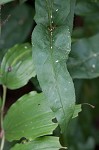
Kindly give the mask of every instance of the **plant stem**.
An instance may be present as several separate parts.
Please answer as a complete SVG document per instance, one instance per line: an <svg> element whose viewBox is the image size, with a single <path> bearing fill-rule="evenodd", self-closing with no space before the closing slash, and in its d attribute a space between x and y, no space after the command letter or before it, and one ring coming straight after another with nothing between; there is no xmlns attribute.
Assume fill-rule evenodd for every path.
<svg viewBox="0 0 99 150"><path fill-rule="evenodd" d="M0 149L1 150L3 150L4 146L5 138L4 128L3 123L3 116L5 104L6 98L6 94L7 90L6 86L3 85L3 100L1 110L1 125L2 139Z"/></svg>
<svg viewBox="0 0 99 150"><path fill-rule="evenodd" d="M46 0L47 7L48 11L48 16L50 29L52 29L52 16L53 18L52 13L52 3L51 1L51 5L48 0Z"/></svg>

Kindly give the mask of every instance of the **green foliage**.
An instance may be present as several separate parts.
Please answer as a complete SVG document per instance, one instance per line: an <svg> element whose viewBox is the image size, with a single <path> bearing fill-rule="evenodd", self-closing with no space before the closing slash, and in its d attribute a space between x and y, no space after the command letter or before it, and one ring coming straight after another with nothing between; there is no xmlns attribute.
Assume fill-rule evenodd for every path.
<svg viewBox="0 0 99 150"><path fill-rule="evenodd" d="M48 103L43 94L38 94L34 92L32 92L20 98L17 102L12 105L7 114L4 120L4 127L5 131L6 139L10 141L14 140L18 140L24 137L27 139L32 140L40 136L43 136L48 134L52 134L53 131L57 125L58 124L53 123L52 120L54 117L53 113L49 107ZM10 119L10 123L9 121Z"/></svg>
<svg viewBox="0 0 99 150"><path fill-rule="evenodd" d="M31 30L31 28L33 25L34 9L33 9L27 5L23 4L24 5L19 5L15 7L12 6L12 7L10 11L9 9L11 6L9 5L3 7L5 8L2 8L2 22L5 22L6 17L8 17L8 19L6 23L2 25L2 30L1 30L2 32L0 38L0 64L2 59L2 58L8 49L9 48L10 48L16 44L18 43L19 44L25 41Z"/></svg>
<svg viewBox="0 0 99 150"><path fill-rule="evenodd" d="M0 5L13 1L15 0L0 0Z"/></svg>
<svg viewBox="0 0 99 150"><path fill-rule="evenodd" d="M38 24L35 28L32 35L33 56L33 58L37 75L39 81L42 89L43 91L50 103L50 106L53 111L54 112L58 122L59 122L62 132L65 136L67 128L66 127L72 116L74 111L75 103L75 95L74 88L71 77L70 76L67 69L66 65L66 61L71 48L70 49L71 42L69 28L65 25L66 19L69 13L70 9L70 1L65 2L67 1L64 0L61 4L58 0L54 5L53 1L49 1L49 0L42 2L39 0L40 1L36 1L36 8L38 11L41 7L42 9L40 12L36 14L35 19ZM43 17L42 17L44 13L47 15ZM65 5L67 8L64 9ZM59 11L59 15L57 14ZM42 3L42 5L39 4ZM48 26L47 28L45 27Z"/></svg>
<svg viewBox="0 0 99 150"><path fill-rule="evenodd" d="M99 135L98 130L99 122L99 78L98 59L99 43L98 45L99 37L99 0L37 0L33 1L25 0L0 0L1 19L0 28L1 35L0 38L0 117L1 124L0 138L1 136L0 144L1 142L0 150L45 150L43 149L52 150L66 149L67 146L69 150L94 150L96 145L99 145ZM9 92L13 94L12 90L15 90L18 89L17 95L17 99L15 95L16 102L13 104L9 97ZM29 87L30 93L21 90ZM32 39L32 47L30 43L31 41L31 33L33 30ZM3 110L6 103L7 110ZM90 108L91 105L95 106L95 109ZM8 107L10 100L12 105ZM75 94L77 100L75 105ZM7 89L10 89L7 94L6 96ZM11 95L11 100L15 96ZM20 91L21 98L18 94ZM35 26L34 19L37 25ZM35 11L35 17L33 16Z"/></svg>
<svg viewBox="0 0 99 150"><path fill-rule="evenodd" d="M48 137L42 137L35 140L31 142L26 143L28 142L24 143L26 144L18 144L14 147L10 150L46 150L44 149L51 150L59 150L57 149L62 148L58 141L59 139L56 137L46 136Z"/></svg>
<svg viewBox="0 0 99 150"><path fill-rule="evenodd" d="M74 109L74 103L75 99L74 90L73 86L72 81L69 74L67 70L65 61L66 57L65 54L67 53L68 56L68 51L70 51L70 46L69 48L70 42L70 36L68 31L69 30L64 27L63 26L58 28L53 31L53 37L54 41L53 44L53 48L51 49L50 45L50 41L45 40L48 39L50 36L49 31L45 29L45 27L41 25L38 25L35 29L32 36L33 44L33 57L36 68L36 72L42 88L45 94L50 102L51 108L56 115L57 119L61 126L63 132L64 130L64 123L66 123L67 124L69 120L68 119L72 116ZM59 41L61 40L61 42L59 45ZM67 114L68 118L64 116L66 116ZM44 42L44 41L46 41L45 45ZM41 48L42 46L42 50L41 52ZM66 43L65 41L66 39ZM39 40L39 44L38 42Z"/></svg>
<svg viewBox="0 0 99 150"><path fill-rule="evenodd" d="M81 105L79 104L80 105L75 105L75 108L74 113L72 118L76 118L78 116L78 112L79 114L82 110L81 109Z"/></svg>
<svg viewBox="0 0 99 150"><path fill-rule="evenodd" d="M83 38L72 44L72 48L73 50L70 56L68 63L68 67L71 74L73 78L94 78L99 76L99 67L98 63L99 59L99 49L98 51L99 45L99 34L98 34L96 35L95 35L89 38Z"/></svg>
<svg viewBox="0 0 99 150"><path fill-rule="evenodd" d="M7 52L2 61L0 71L0 83L6 85L7 87L7 88L11 89L15 89L19 88L23 86L28 82L31 77L35 76L35 73L33 65L32 57L31 54L32 56L31 46L28 44L23 44L21 45L16 45Z"/></svg>

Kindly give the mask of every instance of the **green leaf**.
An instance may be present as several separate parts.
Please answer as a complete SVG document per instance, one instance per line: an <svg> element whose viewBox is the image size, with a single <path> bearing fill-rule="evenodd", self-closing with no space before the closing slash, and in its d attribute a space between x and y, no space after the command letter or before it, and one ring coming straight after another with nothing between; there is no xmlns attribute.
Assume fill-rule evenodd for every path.
<svg viewBox="0 0 99 150"><path fill-rule="evenodd" d="M66 128L73 114L75 106L75 93L73 84L72 79L69 74L68 69L67 71L66 60L68 59L68 55L70 51L71 41L69 29L65 24L66 24L66 20L70 12L70 0L66 1L67 0L63 0L61 4L59 0L58 0L54 2L52 1L46 0L46 2L42 2L40 0L36 1L36 14L35 19L37 23L38 24L34 30L32 35L33 55L33 60L34 62L37 75L41 87L48 100L49 100L50 106L54 113L60 125L62 132L65 135L67 128Z"/></svg>
<svg viewBox="0 0 99 150"><path fill-rule="evenodd" d="M59 138L55 137L48 136L46 137L42 137L30 142L23 144L16 144L15 147L14 147L10 150L46 150L44 149L49 150L57 150L61 148L62 148L60 144L59 143Z"/></svg>
<svg viewBox="0 0 99 150"><path fill-rule="evenodd" d="M0 5L13 1L15 0L0 0Z"/></svg>
<svg viewBox="0 0 99 150"><path fill-rule="evenodd" d="M42 0L37 0L35 4L35 7L37 11L36 10L35 20L38 25L40 23L46 26L49 25L49 20L48 16L49 18L52 14L53 25L54 23L57 27L57 25L61 25L66 24L66 20L70 12L70 1L72 0L63 0L61 3L60 0L52 1L54 0L48 0L40 1ZM49 15L48 13L49 11Z"/></svg>
<svg viewBox="0 0 99 150"><path fill-rule="evenodd" d="M53 31L53 39L50 39L50 33L48 29L47 29L42 25L38 25L34 30L32 37L33 45L33 58L37 75L41 86L47 98L49 99L51 108L55 113L57 120L58 120L62 130L64 132L68 123L73 114L75 103L75 96L73 83L71 78L67 70L65 61L68 57L68 54L70 50L70 42L71 42L70 38L70 34L68 30L69 29L64 26L60 27L58 27L54 30ZM50 40L54 40L53 41L52 47L50 44Z"/></svg>
<svg viewBox="0 0 99 150"><path fill-rule="evenodd" d="M3 19L2 23L5 22L7 23L2 24L2 33L0 37L0 63L4 55L8 49L9 48L15 45L15 44L24 42L27 38L29 36L30 32L32 29L34 21L33 22L34 13L34 9L29 6L24 4L25 5L19 5L13 8L13 6L11 6L8 5L2 8L2 21ZM11 11L6 11L9 9L8 7L10 7L10 10ZM4 20L8 19L7 20L7 21Z"/></svg>
<svg viewBox="0 0 99 150"><path fill-rule="evenodd" d="M70 57L68 63L68 67L71 74L73 78L95 78L99 76L99 62L98 64L99 58L99 34L98 34L94 36L93 36L90 38L84 38L79 40L72 45L72 51L70 55Z"/></svg>
<svg viewBox="0 0 99 150"><path fill-rule="evenodd" d="M32 57L31 54L32 56L31 45L29 44L23 44L19 45L16 45L7 52L2 61L0 71L0 83L5 85L6 86L8 87L6 88L12 89L16 89L21 87L25 85L26 85L30 78L31 78L36 75L35 74L35 73L33 65Z"/></svg>
<svg viewBox="0 0 99 150"><path fill-rule="evenodd" d="M84 32L85 37L87 34L87 38L90 34L91 36L98 33L96 32L99 32L99 0L90 0L92 1L88 0L85 0L81 1L83 0L78 0L76 7L75 12L77 15L83 16L83 27L85 31Z"/></svg>
<svg viewBox="0 0 99 150"><path fill-rule="evenodd" d="M77 4L76 5L75 13L78 15L79 15L83 16L90 15L99 11L99 0L95 0L97 1L93 0L89 1L91 0L85 0L81 1L83 0L78 0Z"/></svg>
<svg viewBox="0 0 99 150"><path fill-rule="evenodd" d="M36 92L32 92L30 93L25 95L19 99L16 103L12 105L4 119L4 126L6 139L9 141L15 140L19 140L20 138L25 137L25 138L30 140L42 136L49 134L52 134L53 130L56 128L57 124L53 123L52 120L54 117L53 113L49 107L48 101L45 98L43 94L37 94Z"/></svg>
<svg viewBox="0 0 99 150"><path fill-rule="evenodd" d="M78 115L78 113L82 111L81 106L81 104L77 105L75 105L75 108L74 113L72 118L76 118Z"/></svg>
<svg viewBox="0 0 99 150"><path fill-rule="evenodd" d="M71 0L70 7L70 12L66 20L66 23L69 28L71 33L72 33L73 25L73 23L74 13L76 0Z"/></svg>

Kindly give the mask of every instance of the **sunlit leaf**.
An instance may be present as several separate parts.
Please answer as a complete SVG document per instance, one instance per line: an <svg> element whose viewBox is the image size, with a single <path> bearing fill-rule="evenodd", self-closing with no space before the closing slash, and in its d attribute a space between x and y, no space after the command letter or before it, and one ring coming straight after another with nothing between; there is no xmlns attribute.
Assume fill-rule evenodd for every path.
<svg viewBox="0 0 99 150"><path fill-rule="evenodd" d="M35 76L35 73L33 65L32 57L31 54L32 56L31 45L29 44L23 44L21 45L15 45L13 48L9 49L9 50L5 55L2 61L0 71L0 83L6 85L4 86L8 86L6 87L10 89L15 89L19 88L23 86L28 82L31 77Z"/></svg>
<svg viewBox="0 0 99 150"><path fill-rule="evenodd" d="M16 146L11 149L12 150L46 150L44 149L49 150L57 150L61 148L62 148L60 144L59 143L59 138L55 137L48 136L46 137L42 137L30 142L24 144L20 144L14 145Z"/></svg>
<svg viewBox="0 0 99 150"><path fill-rule="evenodd" d="M49 107L48 101L45 98L43 94L38 94L34 92L32 92L22 97L15 103L14 103L8 111L7 115L5 116L4 123L5 134L6 138L9 141L22 139L20 138L24 137L29 140L34 139L40 136L43 136L48 134L52 134L53 130L56 128L57 124L53 123L52 120L54 117L53 113Z"/></svg>

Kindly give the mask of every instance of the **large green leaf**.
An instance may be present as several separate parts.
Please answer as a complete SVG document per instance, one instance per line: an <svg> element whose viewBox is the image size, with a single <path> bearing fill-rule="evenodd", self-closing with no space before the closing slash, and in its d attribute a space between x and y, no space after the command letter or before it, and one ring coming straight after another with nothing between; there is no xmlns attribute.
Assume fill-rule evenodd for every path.
<svg viewBox="0 0 99 150"><path fill-rule="evenodd" d="M13 1L15 0L0 0L0 5Z"/></svg>
<svg viewBox="0 0 99 150"><path fill-rule="evenodd" d="M64 26L56 28L53 32L53 41L54 39L52 46L50 46L50 32L42 25L38 25L34 30L32 37L33 45L33 58L35 65L36 72L41 86L44 92L48 99L49 99L51 108L55 113L58 120L61 126L62 130L62 131L66 129L66 126L68 122L73 114L75 103L75 97L74 88L71 77L70 76L67 70L65 60L67 59L69 51L70 51L70 34L67 28Z"/></svg>
<svg viewBox="0 0 99 150"><path fill-rule="evenodd" d="M12 150L46 150L44 149L49 150L60 150L58 149L62 148L60 144L59 143L59 138L55 137L48 136L46 137L42 137L30 142L24 144L20 144L14 145L16 146L11 149Z"/></svg>
<svg viewBox="0 0 99 150"><path fill-rule="evenodd" d="M7 114L5 117L4 122L5 135L7 140L10 141L14 140L18 140L23 137L24 137L30 140L33 139L37 138L37 137L49 134L52 134L53 131L57 125L58 124L53 123L52 120L54 117L53 113L49 107L48 101L45 98L43 94L37 94L36 92L32 92L20 98L17 102L12 105Z"/></svg>
<svg viewBox="0 0 99 150"><path fill-rule="evenodd" d="M66 24L66 20L70 12L70 1L72 0L62 0L62 2L59 1L61 0L46 0L40 1L42 0L36 0L36 5L35 3L36 8L37 12L36 10L35 21L38 23L40 23L46 26L49 25L49 19L50 15L51 17L52 22L55 26L60 25ZM48 13L49 11L49 15Z"/></svg>
<svg viewBox="0 0 99 150"><path fill-rule="evenodd" d="M24 4L25 5L19 5L15 7L8 5L2 8L2 23L4 22L6 23L2 24L2 33L0 37L0 63L1 61L1 60L4 55L4 54L8 49L9 48L15 45L15 44L24 42L29 35L34 22L33 23L34 11L32 7L31 9L31 7ZM10 8L10 11L7 10ZM8 19L7 20L7 21L4 20Z"/></svg>
<svg viewBox="0 0 99 150"><path fill-rule="evenodd" d="M73 78L94 78L99 76L99 63L98 65L99 57L99 34L96 35L90 38L84 38L79 40L72 45L72 50L68 63L68 67L71 74Z"/></svg>
<svg viewBox="0 0 99 150"><path fill-rule="evenodd" d="M29 44L24 44L20 45L16 45L7 52L2 61L0 71L0 83L6 85L4 86L8 86L6 87L10 89L15 89L19 88L23 86L28 82L31 77L35 76L35 73L33 65L32 57L31 54L32 56L31 45Z"/></svg>
<svg viewBox="0 0 99 150"><path fill-rule="evenodd" d="M37 75L39 81L42 89L43 91L50 103L50 106L54 113L60 125L61 129L64 134L66 133L68 123L72 117L75 107L75 95L73 83L66 66L66 60L68 59L68 55L70 51L71 47L71 41L69 29L65 24L66 24L66 19L70 11L70 0L68 1L63 0L61 4L59 0L53 1L48 1L50 0L45 1L41 4L41 0L37 0L39 1L36 1L36 11L37 11L35 19L38 24L34 30L32 36L33 54L33 58ZM42 6L43 10L40 10ZM49 27L47 27L47 24L49 24Z"/></svg>

